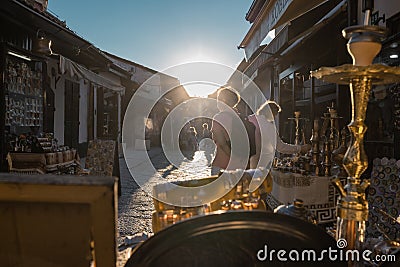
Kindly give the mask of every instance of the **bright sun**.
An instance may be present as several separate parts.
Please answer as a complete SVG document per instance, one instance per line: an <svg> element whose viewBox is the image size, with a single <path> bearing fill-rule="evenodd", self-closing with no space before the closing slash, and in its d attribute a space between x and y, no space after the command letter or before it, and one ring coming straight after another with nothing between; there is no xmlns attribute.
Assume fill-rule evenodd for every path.
<svg viewBox="0 0 400 267"><path fill-rule="evenodd" d="M221 63L222 60L209 51L204 51L200 49L193 51L188 51L175 57L175 61L180 62L175 66L164 71L168 74L177 78L191 97L206 97L217 90L220 86L225 85L227 81L234 71L232 68Z"/></svg>
<svg viewBox="0 0 400 267"><path fill-rule="evenodd" d="M183 84L183 85L190 97L201 97L205 98L210 94L211 94L217 90L220 87L216 85L200 84Z"/></svg>

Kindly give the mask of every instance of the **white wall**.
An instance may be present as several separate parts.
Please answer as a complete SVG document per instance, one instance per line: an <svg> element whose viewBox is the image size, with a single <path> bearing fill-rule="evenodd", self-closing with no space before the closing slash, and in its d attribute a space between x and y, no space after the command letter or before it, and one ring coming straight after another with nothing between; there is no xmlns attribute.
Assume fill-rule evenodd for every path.
<svg viewBox="0 0 400 267"><path fill-rule="evenodd" d="M64 98L65 80L63 76L58 73L58 60L49 60L47 66L47 71L50 78L51 76L50 87L53 91L55 95L55 101L54 124L54 136L58 141L59 145L64 143ZM55 72L55 76L52 76L51 70L53 67L56 71ZM57 78L59 78L58 80L57 82Z"/></svg>
<svg viewBox="0 0 400 267"><path fill-rule="evenodd" d="M134 64L130 64L121 60L116 59L112 57L108 57L114 64L131 73L132 75L131 80L137 82L138 84L142 84L149 78L156 73L158 73L155 71L151 71L143 66L143 67L139 65Z"/></svg>
<svg viewBox="0 0 400 267"><path fill-rule="evenodd" d="M156 74L144 68L142 68L135 66L134 71L132 75L131 80L137 82L138 84L142 84L153 75Z"/></svg>

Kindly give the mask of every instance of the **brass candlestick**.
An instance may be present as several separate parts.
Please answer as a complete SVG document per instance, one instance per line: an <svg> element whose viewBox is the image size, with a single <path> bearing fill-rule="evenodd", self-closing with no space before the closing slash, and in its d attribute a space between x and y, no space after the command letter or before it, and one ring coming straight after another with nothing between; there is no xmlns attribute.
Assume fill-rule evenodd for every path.
<svg viewBox="0 0 400 267"><path fill-rule="evenodd" d="M366 199L365 190L369 183L367 180L361 181L361 174L367 169L368 163L367 157L363 145L363 139L367 128L364 122L370 93L372 84L386 84L396 82L400 80L400 68L387 66L376 64L372 65L372 61L379 52L381 48L380 42L383 40L386 30L383 28L375 26L352 26L343 30L343 34L345 38L350 39L347 45L349 52L353 58L353 65L348 64L336 67L323 67L316 71L312 71L311 75L317 78L330 82L342 84L350 84L350 88L352 108L352 119L348 127L352 135L351 143L343 159L343 165L348 175L347 184L343 187L338 178L334 182L340 192L341 196L338 200L337 209L338 222L336 236L337 239L345 239L347 242L347 249L361 249L363 243L365 239L365 223L368 217L368 204ZM360 263L350 263L350 265L356 265Z"/></svg>

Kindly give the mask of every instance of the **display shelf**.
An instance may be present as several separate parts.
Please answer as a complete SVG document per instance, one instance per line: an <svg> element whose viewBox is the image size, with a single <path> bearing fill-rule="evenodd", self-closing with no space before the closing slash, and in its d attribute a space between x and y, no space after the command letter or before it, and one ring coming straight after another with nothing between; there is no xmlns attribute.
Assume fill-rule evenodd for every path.
<svg viewBox="0 0 400 267"><path fill-rule="evenodd" d="M15 127L25 127L25 126L42 128L43 122L43 63L39 61L31 61L17 57L15 53L7 53L5 59L5 67L3 72L5 77L3 86L5 93L5 105L6 109L5 120L5 126L10 128L7 130L12 134L18 134L22 131Z"/></svg>

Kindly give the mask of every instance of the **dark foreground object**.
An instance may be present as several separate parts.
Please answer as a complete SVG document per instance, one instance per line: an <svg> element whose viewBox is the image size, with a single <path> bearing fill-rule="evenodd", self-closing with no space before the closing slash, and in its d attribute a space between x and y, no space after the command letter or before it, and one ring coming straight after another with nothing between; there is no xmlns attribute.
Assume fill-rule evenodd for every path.
<svg viewBox="0 0 400 267"><path fill-rule="evenodd" d="M241 211L239 212L228 212L220 214L212 214L183 221L161 231L143 243L135 250L125 266L127 267L146 266L233 266L320 266L347 266L346 261L330 261L327 253L325 253L324 261L309 261L306 252L305 261L301 261L302 250L315 250L317 260L320 256L320 251L331 248L337 250L336 241L319 227L298 219L285 215L254 211ZM290 261L289 252L296 249L299 253L300 261ZM277 252L281 249L287 251L283 257L287 258L287 262L278 260ZM291 256L297 256L292 252ZM276 251L271 253L271 249Z"/></svg>
<svg viewBox="0 0 400 267"><path fill-rule="evenodd" d="M0 173L0 267L26 267L91 266L92 262L97 267L106 267L115 266L116 256L117 180L113 177L98 176L54 175L35 175Z"/></svg>

